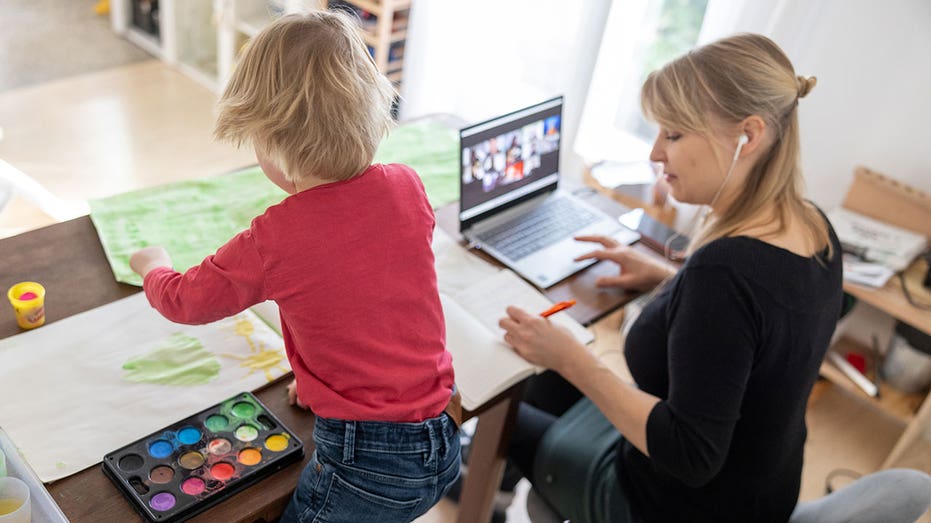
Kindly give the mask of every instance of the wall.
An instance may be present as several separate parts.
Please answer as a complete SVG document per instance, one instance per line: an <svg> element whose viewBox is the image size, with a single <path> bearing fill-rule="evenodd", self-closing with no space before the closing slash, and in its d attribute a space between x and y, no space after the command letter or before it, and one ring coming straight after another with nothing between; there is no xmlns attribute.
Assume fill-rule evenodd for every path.
<svg viewBox="0 0 931 523"><path fill-rule="evenodd" d="M785 48L800 74L818 76L818 85L800 104L803 163L811 199L827 209L840 204L848 186L855 166L863 165L931 193L931 148L928 144L931 115L931 34L931 3L926 0L901 0L886 2L867 0L828 0L813 3L789 2L794 8L808 11L806 16L783 16L785 22L772 28L771 36Z"/></svg>
<svg viewBox="0 0 931 523"><path fill-rule="evenodd" d="M800 74L818 76L818 86L799 104L803 165L810 198L827 210L840 204L851 182L854 166L863 165L931 193L931 148L925 143L929 135L928 124L931 119L931 69L928 54L931 49L931 2L924 0L900 0L889 2L876 2L869 0L827 0L805 3L783 0L778 2L775 19L769 19L766 32L784 48ZM837 329L842 333L869 347L873 335L878 336L881 349L887 348L894 322L889 316L861 303ZM745 25L758 25L744 18Z"/></svg>

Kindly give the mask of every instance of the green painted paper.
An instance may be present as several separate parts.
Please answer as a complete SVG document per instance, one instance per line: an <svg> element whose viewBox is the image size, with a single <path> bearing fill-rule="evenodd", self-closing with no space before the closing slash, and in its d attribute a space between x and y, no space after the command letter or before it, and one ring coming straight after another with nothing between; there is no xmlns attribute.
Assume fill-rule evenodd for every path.
<svg viewBox="0 0 931 523"><path fill-rule="evenodd" d="M91 217L117 281L142 286L142 279L129 268L129 257L141 247L156 245L164 246L170 254L175 270L184 271L198 264L234 236L249 226L253 218L263 213L266 208L281 201L287 194L266 179L260 168L255 167L226 175L176 183L126 193L90 201Z"/></svg>
<svg viewBox="0 0 931 523"><path fill-rule="evenodd" d="M435 209L459 199L459 137L457 129L443 123L437 118L425 118L407 123L394 129L380 145L375 156L375 163L400 163L409 165L420 175L430 202Z"/></svg>
<svg viewBox="0 0 931 523"><path fill-rule="evenodd" d="M122 367L124 371L123 379L127 381L179 386L203 385L218 377L221 365L216 356L205 348L199 340L182 333L175 333L161 343L149 353L129 359Z"/></svg>
<svg viewBox="0 0 931 523"><path fill-rule="evenodd" d="M258 166L228 174L144 189L90 201L91 217L112 270L117 281L142 286L142 279L129 268L129 257L141 247L156 245L164 246L171 257L175 269L182 272L198 264L234 236L249 227L252 219L262 214L267 208L288 196L266 178ZM431 205L435 208L458 199L458 131L433 119L424 119L396 127L381 144L375 156L375 163L404 163L414 168L422 178Z"/></svg>

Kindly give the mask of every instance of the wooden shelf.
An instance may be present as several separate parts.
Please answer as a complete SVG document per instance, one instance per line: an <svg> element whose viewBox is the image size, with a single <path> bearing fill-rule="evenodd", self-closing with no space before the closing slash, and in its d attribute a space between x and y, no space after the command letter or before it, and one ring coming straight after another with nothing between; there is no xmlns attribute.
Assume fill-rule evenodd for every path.
<svg viewBox="0 0 931 523"><path fill-rule="evenodd" d="M902 392L884 382L879 383L879 397L875 398L869 396L855 384L838 368L826 360L821 367L821 375L837 385L849 391L875 407L898 420L904 425L911 423L914 419L925 398L925 394L910 394ZM867 359L867 371L865 375L873 382L875 375L871 369L875 368L871 349L848 338L842 337L830 348L843 356L850 352L858 353Z"/></svg>
<svg viewBox="0 0 931 523"><path fill-rule="evenodd" d="M901 283L897 277L893 277L882 289L875 289L847 282L844 283L844 290L858 299L892 316L897 319L914 327L931 336L931 313L917 308L908 303L904 295ZM928 270L928 263L920 257L905 270L904 276L908 290L914 300L920 303L931 304L931 290L922 286L923 279Z"/></svg>
<svg viewBox="0 0 931 523"><path fill-rule="evenodd" d="M363 30L362 33L363 41L368 45L376 49L380 44L379 40L374 34L367 30Z"/></svg>
<svg viewBox="0 0 931 523"><path fill-rule="evenodd" d="M864 167L857 167L842 207L884 222L920 232L931 241L931 195ZM880 398L868 400L883 410L906 421L905 430L883 464L882 468L901 466L917 468L931 473L931 402L924 394L912 395L899 395L880 386ZM882 289L873 289L844 282L845 291L886 314L931 336L931 313L918 309L907 301L898 278L892 278ZM907 287L914 300L921 303L931 303L931 292L921 286L921 280L928 269L926 261L920 260L911 265L903 274ZM839 377L836 382L842 385L847 379Z"/></svg>
<svg viewBox="0 0 931 523"><path fill-rule="evenodd" d="M411 5L411 0L384 1L378 0L351 0L347 2L354 5L377 16L381 16L384 12L395 12L409 9ZM386 4L390 4L391 5L386 8Z"/></svg>
<svg viewBox="0 0 931 523"><path fill-rule="evenodd" d="M305 10L326 8L331 2L324 0L280 0L272 4L267 0L233 0L218 2L210 0L163 0L160 4L160 24L161 38L153 36L131 26L131 0L119 0L112 3L111 22L114 31L166 62L177 66L182 71L217 92L222 90L233 70L243 43L257 34L277 16ZM396 85L400 85L403 74L403 54L396 48L403 46L407 36L407 11L411 6L411 0L348 0L341 3L370 13L376 17L362 33L365 44L371 48L373 57L380 70ZM390 60L393 46L401 58Z"/></svg>

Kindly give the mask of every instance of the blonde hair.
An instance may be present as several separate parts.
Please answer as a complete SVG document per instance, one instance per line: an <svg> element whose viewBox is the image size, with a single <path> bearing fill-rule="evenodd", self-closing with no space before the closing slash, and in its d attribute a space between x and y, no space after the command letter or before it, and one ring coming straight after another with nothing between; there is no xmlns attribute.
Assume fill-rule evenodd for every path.
<svg viewBox="0 0 931 523"><path fill-rule="evenodd" d="M669 128L698 134L714 140L721 134L721 126L735 125L752 115L760 116L772 132L772 141L753 167L733 203L704 225L689 245L689 253L716 239L735 234L764 204L775 203L777 228L773 232L778 234L786 230L790 216L800 217L814 246L827 246L829 258L833 252L824 218L803 199L804 183L800 166L799 128L797 111L798 99L807 95L816 84L816 78L797 76L790 61L778 45L765 36L754 34L738 34L698 48L649 74L641 90L641 105L646 116Z"/></svg>
<svg viewBox="0 0 931 523"><path fill-rule="evenodd" d="M248 46L218 103L218 115L214 133L218 139L231 141L238 146L250 141L293 181L309 174L324 180L344 180L358 174L370 165L378 145L392 125L391 105L396 93L390 82L378 70L361 37L359 26L346 14L329 11L313 11L308 13L283 16L259 33Z"/></svg>

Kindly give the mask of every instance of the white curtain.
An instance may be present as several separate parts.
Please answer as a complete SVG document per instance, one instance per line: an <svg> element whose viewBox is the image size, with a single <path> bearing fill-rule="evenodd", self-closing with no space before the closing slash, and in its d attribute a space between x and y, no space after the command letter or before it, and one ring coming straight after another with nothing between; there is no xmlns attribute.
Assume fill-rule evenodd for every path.
<svg viewBox="0 0 931 523"><path fill-rule="evenodd" d="M557 95L565 95L563 121L564 136L562 170L567 173L580 172L580 163L570 153L580 113L588 87L610 0L594 0L572 4L555 0L418 0L413 4L407 37L401 115L402 121L433 113L451 113L469 122L476 122L521 108Z"/></svg>
<svg viewBox="0 0 931 523"><path fill-rule="evenodd" d="M652 143L634 135L628 128L632 112L639 112L639 82L644 38L655 30L661 0L620 0L612 3L607 18L600 47L582 113L575 143L575 152L589 163L606 159L621 162L647 162ZM768 35L780 44L793 61L807 50L823 1L799 2L784 0L709 0L698 39L697 46L737 32L755 32ZM675 204L680 210L677 228L685 229L696 209L680 204Z"/></svg>

